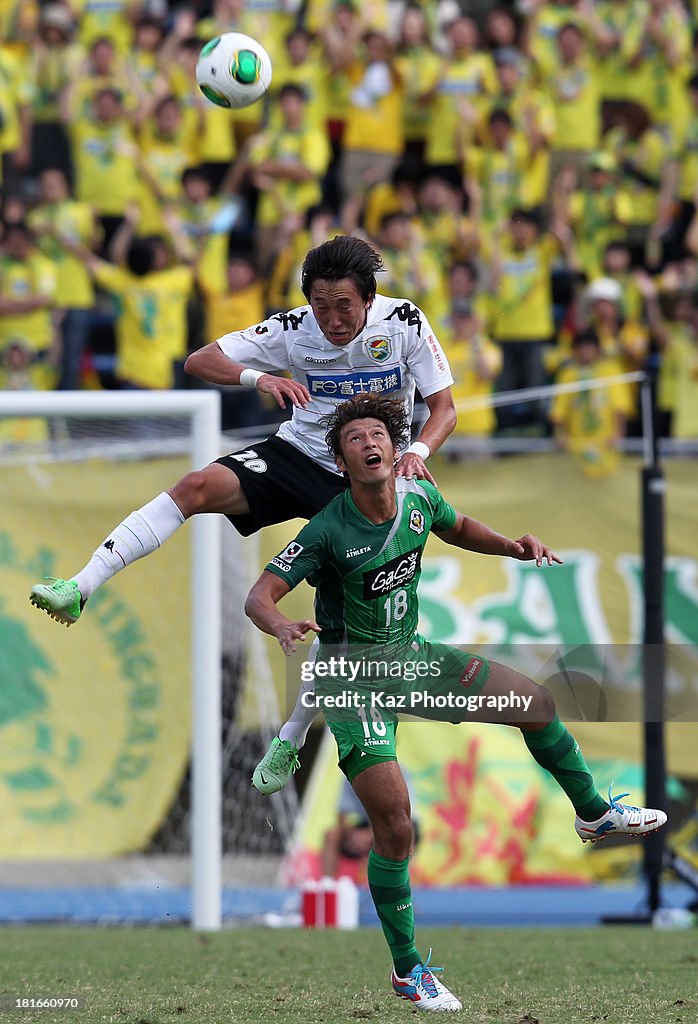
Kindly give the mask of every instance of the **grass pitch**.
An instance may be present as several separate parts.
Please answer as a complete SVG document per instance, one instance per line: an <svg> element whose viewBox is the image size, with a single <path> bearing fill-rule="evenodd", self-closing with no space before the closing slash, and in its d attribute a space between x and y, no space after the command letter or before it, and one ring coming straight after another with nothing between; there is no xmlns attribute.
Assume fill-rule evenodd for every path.
<svg viewBox="0 0 698 1024"><path fill-rule="evenodd" d="M423 1016L408 1003L393 996L389 987L389 957L379 929L364 929L352 933L239 929L213 935L196 935L184 929L94 929L51 927L11 927L0 932L0 996L81 996L86 1007L76 1010L0 1011L2 1022L82 1024L222 1024L229 1021L244 1024L345 1024L363 1020L376 1024L413 1024ZM447 966L443 979L463 1001L463 1013L452 1019L485 1024L671 1024L698 1021L698 934L694 932L655 932L642 926L587 930L519 929L423 929L418 933L423 956L433 944L435 963Z"/></svg>

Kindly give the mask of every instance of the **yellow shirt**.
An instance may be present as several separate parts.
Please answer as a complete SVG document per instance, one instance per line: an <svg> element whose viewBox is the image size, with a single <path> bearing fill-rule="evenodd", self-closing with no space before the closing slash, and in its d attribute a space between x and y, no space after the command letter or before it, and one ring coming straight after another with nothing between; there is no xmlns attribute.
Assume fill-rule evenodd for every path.
<svg viewBox="0 0 698 1024"><path fill-rule="evenodd" d="M262 192L257 213L257 223L261 228L279 224L288 213L302 213L321 200L320 178L324 175L330 160L329 142L324 132L305 127L298 132L283 130L277 133L263 133L256 138L250 152L250 165L254 167L270 159L300 163L313 173L313 178L306 181L276 180L273 192Z"/></svg>
<svg viewBox="0 0 698 1024"><path fill-rule="evenodd" d="M4 46L0 45L0 154L13 151L21 143L21 135L19 115L20 108L31 103L34 93L26 61L21 61Z"/></svg>
<svg viewBox="0 0 698 1024"><path fill-rule="evenodd" d="M633 87L632 80L634 72L629 65L629 55L636 52L642 35L645 12L644 0L626 0L620 4L615 0L597 0L595 7L597 15L604 25L620 38L620 44L611 47L608 53L599 58L600 89L603 99L618 100L626 100L632 97Z"/></svg>
<svg viewBox="0 0 698 1024"><path fill-rule="evenodd" d="M490 98L478 130L478 136L485 145L489 138L488 116L496 109L506 110L511 116L516 135L528 140L532 128L543 137L546 143L530 154L521 172L520 189L522 205L528 207L540 205L547 200L549 180L550 144L554 135L556 121L554 108L549 96L523 84L512 94L500 93Z"/></svg>
<svg viewBox="0 0 698 1024"><path fill-rule="evenodd" d="M76 174L76 198L91 205L98 214L104 216L121 216L130 202L137 198L139 185L133 158L135 144L131 128L125 120L107 124L83 120L79 120L71 126L72 151Z"/></svg>
<svg viewBox="0 0 698 1024"><path fill-rule="evenodd" d="M7 47L12 53L21 58L29 52L37 28L39 5L37 0L0 0L0 39L4 40Z"/></svg>
<svg viewBox="0 0 698 1024"><path fill-rule="evenodd" d="M530 247L522 251L515 250L508 238L502 244L501 272L493 303L494 307L493 327L495 339L500 342L511 340L540 340L549 339L553 333L551 275L551 266L559 245L553 236L548 235L541 238Z"/></svg>
<svg viewBox="0 0 698 1024"><path fill-rule="evenodd" d="M55 301L56 287L56 276L54 264L39 252L32 252L26 261L16 261L6 258L0 259L0 296L20 300L36 296L48 297ZM52 315L50 306L30 312L0 315L0 353L12 339L19 339L39 353L49 348L53 339Z"/></svg>
<svg viewBox="0 0 698 1024"><path fill-rule="evenodd" d="M630 161L642 175L648 178L653 184L647 184L627 172L621 174L622 187L630 197L630 216L628 223L632 225L651 225L656 218L658 206L658 194L663 168L670 153L665 140L659 132L651 128L644 132L639 139L632 139L626 136L623 128L610 129L605 138L605 147L615 154L622 168L623 161Z"/></svg>
<svg viewBox="0 0 698 1024"><path fill-rule="evenodd" d="M97 39L104 36L110 38L120 53L126 53L131 43L133 32L132 22L128 10L135 5L130 0L71 0L70 5L78 17L78 30L80 43L87 49Z"/></svg>
<svg viewBox="0 0 698 1024"><path fill-rule="evenodd" d="M464 171L466 178L473 178L480 187L482 194L482 217L485 227L491 227L508 217L512 210L522 205L522 186L529 159L529 150L524 138L515 134L510 137L507 147L501 151L490 146L471 146L466 149Z"/></svg>
<svg viewBox="0 0 698 1024"><path fill-rule="evenodd" d="M363 0L360 7L362 24L368 27L384 30L389 27L388 10L388 0ZM314 33L320 32L330 21L335 0L308 0L305 15L307 29Z"/></svg>
<svg viewBox="0 0 698 1024"><path fill-rule="evenodd" d="M444 315L448 306L442 266L428 248L421 245L415 251L394 249L382 247L386 272L380 276L382 293L399 297L408 294L414 303L422 309L430 323L434 323Z"/></svg>
<svg viewBox="0 0 698 1024"><path fill-rule="evenodd" d="M442 65L443 70L430 106L425 158L428 164L450 164L458 162L459 157L457 140L461 118L459 112L460 101L467 100L480 110L484 109L489 95L496 92L497 82L492 59L489 54L478 52L461 57L455 56Z"/></svg>
<svg viewBox="0 0 698 1024"><path fill-rule="evenodd" d="M404 91L403 111L402 115L404 139L409 141L426 139L430 121L429 103L420 101L420 97L429 91L437 79L442 65L442 58L428 44L404 50L396 59L396 67L402 79Z"/></svg>
<svg viewBox="0 0 698 1024"><path fill-rule="evenodd" d="M154 191L146 177L142 176L139 182L140 221L138 230L141 235L166 233L166 226L163 215L164 211L164 204L176 201L182 195L181 175L185 168L192 165L196 162L191 153L186 150L182 136L167 139L151 134L141 139L141 152L143 161L150 176L158 187L159 195Z"/></svg>
<svg viewBox="0 0 698 1024"><path fill-rule="evenodd" d="M63 247L58 238L41 233L47 227L53 228L62 238L71 243L91 247L95 229L94 215L91 207L87 204L69 199L55 204L43 204L28 215L29 225L37 232L39 248L44 255L54 263L56 276L56 304L62 308L90 309L94 304L94 290L91 277L83 262Z"/></svg>
<svg viewBox="0 0 698 1024"><path fill-rule="evenodd" d="M116 374L123 380L145 388L160 389L172 388L174 382L173 361L185 357L187 349L187 320L186 309L193 282L193 271L188 267L182 266L137 276L124 269L101 262L94 273L98 283L117 298L119 310L116 327Z"/></svg>
<svg viewBox="0 0 698 1024"><path fill-rule="evenodd" d="M359 106L352 98L353 91L362 81L366 67L364 63L357 61L349 68L348 72L351 88L348 107L346 112L344 133L342 142L344 150L358 150L390 155L398 155L402 152L403 140L402 118L403 114L403 88L396 80L387 94L375 100L370 107Z"/></svg>
<svg viewBox="0 0 698 1024"><path fill-rule="evenodd" d="M672 435L678 438L698 438L698 344L695 339L687 336L679 336L672 343L676 349L675 356L678 365L676 401L672 426Z"/></svg>
<svg viewBox="0 0 698 1024"><path fill-rule="evenodd" d="M674 321L670 321L663 324L668 335L668 346L661 354L657 385L657 405L662 410L675 412L677 406L680 374L685 367L686 355L694 347L693 340L693 332L688 324Z"/></svg>
<svg viewBox="0 0 698 1024"><path fill-rule="evenodd" d="M274 131L282 127L282 117L278 101L279 92L284 85L293 84L302 88L306 94L305 122L309 127L324 130L327 116L327 95L325 85L326 72L319 54L311 50L307 61L299 65L292 64L286 51L280 59L275 62L269 96L268 108L269 116L268 127Z"/></svg>
<svg viewBox="0 0 698 1024"><path fill-rule="evenodd" d="M544 3L536 16L531 29L531 53L536 64L549 67L559 63L558 32L565 23L572 23L582 27L581 23L582 19L573 6L568 4Z"/></svg>
<svg viewBox="0 0 698 1024"><path fill-rule="evenodd" d="M265 312L263 286L261 282L256 282L236 293L213 294L206 291L204 279L202 282L205 300L206 328L206 339L212 341L231 331L242 330L264 320Z"/></svg>
<svg viewBox="0 0 698 1024"><path fill-rule="evenodd" d="M212 292L225 293L227 277L228 229L220 230L216 228L216 218L226 207L228 200L220 196L213 196L202 202L192 203L183 198L174 205L175 212L182 224L185 234L192 240L194 246L193 255L200 250L197 266L197 278L206 281L207 288ZM200 236L205 235L204 246L200 249Z"/></svg>
<svg viewBox="0 0 698 1024"><path fill-rule="evenodd" d="M627 394L621 385L613 384L606 387L556 394L550 413L551 422L562 425L571 441L590 441L601 443L612 439L617 433L617 418L619 414L627 417L633 413L627 401ZM556 384L571 384L613 376L616 370L602 358L588 366L582 366L573 361L562 368L557 375Z"/></svg>
<svg viewBox="0 0 698 1024"><path fill-rule="evenodd" d="M196 82L192 81L182 68L174 66L170 70L168 76L171 92L180 102L183 112L185 144L188 150L198 152L201 161L222 163L234 160L236 153L233 112L215 105L204 99L203 109L200 107L201 95Z"/></svg>
<svg viewBox="0 0 698 1024"><path fill-rule="evenodd" d="M495 428L496 419L493 407L486 399L492 394L496 376L501 372L503 360L501 348L485 336L479 335L475 338L456 338L448 329L441 334L440 339L454 378L452 392L454 403L464 399L483 398L482 407L468 411L459 411L454 435L489 436ZM491 376L489 380L482 377L480 368L482 362Z"/></svg>
<svg viewBox="0 0 698 1024"><path fill-rule="evenodd" d="M602 189L593 191L589 188L576 191L570 196L569 211L570 223L574 233L581 265L589 280L603 276L602 259L606 247L610 242L624 238L624 226L629 223L632 216L632 200L628 193L612 185Z"/></svg>
<svg viewBox="0 0 698 1024"><path fill-rule="evenodd" d="M544 72L544 87L555 109L555 128L553 136L553 149L592 151L598 147L601 136L601 122L599 76L598 69L591 59L584 58L572 65L555 64Z"/></svg>
<svg viewBox="0 0 698 1024"><path fill-rule="evenodd" d="M683 143L677 154L679 165L679 178L677 186L678 199L688 202L694 202L695 196L698 189L698 115L695 111L686 123Z"/></svg>
<svg viewBox="0 0 698 1024"><path fill-rule="evenodd" d="M34 120L41 123L56 123L60 121L58 102L61 91L75 80L81 60L79 48L74 43L62 47L41 49L33 53L28 61L35 92L32 104L32 112Z"/></svg>

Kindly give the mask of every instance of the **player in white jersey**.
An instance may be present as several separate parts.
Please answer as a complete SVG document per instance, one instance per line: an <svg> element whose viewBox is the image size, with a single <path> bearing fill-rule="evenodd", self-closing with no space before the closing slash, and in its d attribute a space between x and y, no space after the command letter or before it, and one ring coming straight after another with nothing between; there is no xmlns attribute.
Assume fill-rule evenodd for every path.
<svg viewBox="0 0 698 1024"><path fill-rule="evenodd" d="M411 414L416 386L431 413L418 438L401 453L396 473L433 481L424 461L441 446L455 426L456 416L451 393L453 380L444 354L424 314L407 300L377 296L375 274L383 268L380 256L362 239L342 235L308 252L302 271L302 288L310 304L272 317L257 326L228 334L189 356L185 370L213 384L246 386L274 396L283 409L287 400L293 404L292 419L282 425L275 436L249 448L227 455L201 470L191 472L171 488L131 514L111 532L76 576L34 585L30 601L67 626L77 621L90 595L124 567L156 550L191 516L198 513L224 513L244 537L268 525L299 517L310 519L348 485L327 452L320 419L352 395L373 392L402 398ZM273 764L292 766L315 713L299 706L272 746ZM288 371L292 377L275 376Z"/></svg>

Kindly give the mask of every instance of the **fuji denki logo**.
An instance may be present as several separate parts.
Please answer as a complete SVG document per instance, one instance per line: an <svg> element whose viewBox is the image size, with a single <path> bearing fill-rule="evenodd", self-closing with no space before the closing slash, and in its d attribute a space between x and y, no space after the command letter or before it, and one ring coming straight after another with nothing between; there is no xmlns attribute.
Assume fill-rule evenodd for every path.
<svg viewBox="0 0 698 1024"><path fill-rule="evenodd" d="M397 587L406 585L413 581L420 571L422 548L416 548L409 552L398 556L383 565L364 574L363 598L367 600L376 599Z"/></svg>

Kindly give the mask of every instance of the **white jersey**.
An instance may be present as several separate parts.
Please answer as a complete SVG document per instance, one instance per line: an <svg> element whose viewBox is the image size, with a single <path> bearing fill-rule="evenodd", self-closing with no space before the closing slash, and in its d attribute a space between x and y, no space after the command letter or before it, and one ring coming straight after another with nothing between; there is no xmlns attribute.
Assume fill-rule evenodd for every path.
<svg viewBox="0 0 698 1024"><path fill-rule="evenodd" d="M218 345L230 359L252 369L267 372L289 371L293 379L308 388L311 400L305 409L294 407L291 419L280 426L277 436L290 443L329 471L338 472L325 443L325 428L320 419L334 411L337 404L357 394L389 394L403 400L411 421L416 387L424 399L452 385L453 380L446 357L422 311L407 300L376 295L369 311L364 329L354 340L343 346L334 345L323 336L309 305L274 315L259 325L227 334L218 339Z"/></svg>

